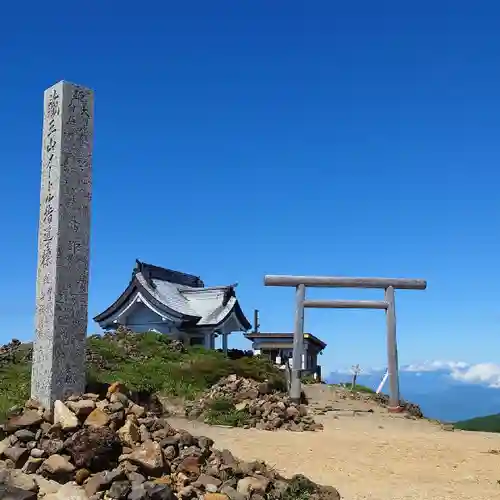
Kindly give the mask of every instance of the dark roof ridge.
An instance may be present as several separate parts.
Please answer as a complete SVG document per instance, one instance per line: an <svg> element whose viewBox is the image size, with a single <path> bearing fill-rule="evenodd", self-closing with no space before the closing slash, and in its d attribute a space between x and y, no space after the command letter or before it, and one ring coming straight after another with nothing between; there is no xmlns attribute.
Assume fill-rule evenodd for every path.
<svg viewBox="0 0 500 500"><path fill-rule="evenodd" d="M221 285L198 288L179 286L178 289L181 293L198 293L206 291L223 291L236 288L238 284L236 282L235 284L227 285Z"/></svg>
<svg viewBox="0 0 500 500"><path fill-rule="evenodd" d="M262 338L266 338L287 339L291 339L295 336L293 332L248 332L243 335L249 340ZM303 335L305 339L308 339L315 343L319 345L324 349L327 345L324 341L312 334L308 332L304 332Z"/></svg>
<svg viewBox="0 0 500 500"><path fill-rule="evenodd" d="M199 276L197 276L146 263L136 259L136 267L134 268L133 275L134 277L137 273L141 273L148 283L152 285L152 280L156 279L184 286L188 286L194 288L204 288L204 283Z"/></svg>

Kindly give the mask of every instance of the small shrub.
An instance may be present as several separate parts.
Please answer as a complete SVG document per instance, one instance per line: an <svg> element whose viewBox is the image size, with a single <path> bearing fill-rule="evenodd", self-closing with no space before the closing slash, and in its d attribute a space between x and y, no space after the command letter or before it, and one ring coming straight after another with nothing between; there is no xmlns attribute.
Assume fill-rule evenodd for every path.
<svg viewBox="0 0 500 500"><path fill-rule="evenodd" d="M233 360L240 359L244 357L248 357L250 358L254 357L254 354L252 350L248 350L232 349L228 349L227 354L228 358ZM221 349L217 349L217 352L221 353L225 352Z"/></svg>
<svg viewBox="0 0 500 500"><path fill-rule="evenodd" d="M250 414L245 410L237 410L234 404L230 398L219 398L211 401L205 413L205 421L210 424L215 425L225 425L233 427L241 427L245 425L250 417Z"/></svg>
<svg viewBox="0 0 500 500"><path fill-rule="evenodd" d="M371 394L375 394L374 390L366 386L365 386L357 384L354 386L353 392L359 392ZM349 390L352 390L352 383L348 382L350 383L346 383L340 384L344 387Z"/></svg>
<svg viewBox="0 0 500 500"><path fill-rule="evenodd" d="M211 400L208 405L208 410L218 413L222 413L231 411L235 409L235 405L230 398L216 398L218 399Z"/></svg>
<svg viewBox="0 0 500 500"><path fill-rule="evenodd" d="M282 497L281 496L282 500L308 500L312 494L316 491L317 487L314 483L304 476L300 475L294 475L289 484Z"/></svg>
<svg viewBox="0 0 500 500"><path fill-rule="evenodd" d="M23 405L29 397L30 393L30 380L31 364L14 364L12 365L0 368L0 423L6 418L10 409L15 406Z"/></svg>
<svg viewBox="0 0 500 500"><path fill-rule="evenodd" d="M301 378L301 380L302 384L307 385L315 384L319 383L319 381L315 379L313 375L308 375Z"/></svg>

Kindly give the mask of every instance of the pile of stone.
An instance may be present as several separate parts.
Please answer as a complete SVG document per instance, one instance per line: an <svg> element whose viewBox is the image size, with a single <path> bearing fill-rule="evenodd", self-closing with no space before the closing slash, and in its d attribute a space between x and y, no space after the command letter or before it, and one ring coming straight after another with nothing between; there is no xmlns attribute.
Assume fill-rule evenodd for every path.
<svg viewBox="0 0 500 500"><path fill-rule="evenodd" d="M0 346L0 366L16 362L21 363L19 362L31 361L32 350L30 345L25 346L18 339L14 339L7 344Z"/></svg>
<svg viewBox="0 0 500 500"><path fill-rule="evenodd" d="M295 498L307 498L319 500L338 500L340 496L335 488L317 485L302 476L285 479L261 462L248 463L237 459L227 450L219 451L213 448L213 441L206 437L194 437L185 431L173 429L164 418L149 412L143 407L131 401L120 384L112 384L104 400L93 394L84 394L82 398L72 397L66 402L56 401L53 411L46 411L30 400L18 415L12 416L0 428L0 499L7 500L162 500L189 499L220 500L291 500Z"/></svg>
<svg viewBox="0 0 500 500"><path fill-rule="evenodd" d="M407 415L416 419L423 418L424 416L420 406L414 403L408 402L401 400L400 405L403 410ZM385 394L375 394L370 397L379 404L388 408L389 404L389 396Z"/></svg>
<svg viewBox="0 0 500 500"><path fill-rule="evenodd" d="M259 429L273 431L279 429L294 431L314 431L323 429L322 424L316 422L308 413L306 405L293 403L287 394L273 390L272 385L268 382L259 382L232 374L222 379L214 385L197 400L186 405L186 417L205 421L215 401L228 400L232 402L236 411L245 412L248 416L242 425L247 428L253 427Z"/></svg>
<svg viewBox="0 0 500 500"><path fill-rule="evenodd" d="M342 389L344 390L339 390L337 396L341 399L349 399L369 401L373 401L384 407L388 407L390 402L388 395L380 393L380 394L360 392L358 391L352 391L348 389ZM424 416L419 405L401 400L400 405L405 413L410 417L415 418L423 418Z"/></svg>

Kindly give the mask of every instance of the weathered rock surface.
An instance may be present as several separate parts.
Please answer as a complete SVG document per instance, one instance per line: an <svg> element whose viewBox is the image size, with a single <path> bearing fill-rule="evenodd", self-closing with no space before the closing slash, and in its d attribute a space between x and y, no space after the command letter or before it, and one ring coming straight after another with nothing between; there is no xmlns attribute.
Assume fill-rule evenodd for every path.
<svg viewBox="0 0 500 500"><path fill-rule="evenodd" d="M94 410L96 406L95 402L91 399L84 399L86 400L72 401L67 402L67 405L70 410L74 412L77 417L81 419L86 417Z"/></svg>
<svg viewBox="0 0 500 500"><path fill-rule="evenodd" d="M110 429L106 427L100 428L85 428L78 431L66 440L63 445L72 458L75 465L79 468L85 468L97 471L103 470L116 463L122 451L122 448L118 436Z"/></svg>
<svg viewBox="0 0 500 500"><path fill-rule="evenodd" d="M59 401L55 401L54 408L54 424L59 424L63 430L75 430L79 425L79 421L77 417L63 402L58 400Z"/></svg>
<svg viewBox="0 0 500 500"><path fill-rule="evenodd" d="M234 457L229 450L215 450L211 438L193 436L186 431L172 428L166 419L134 402L121 384L112 384L105 400L89 394L56 403L54 412L48 412L32 403L22 413L13 416L1 428L5 437L0 443L0 500L7 500L289 500L307 498L314 500L339 500L340 496L334 488L317 485L300 476L287 480L261 462L244 462ZM277 402L286 422L292 422L303 417L304 413L300 406ZM271 393L266 395L267 409L276 412ZM255 387L238 382L247 393ZM262 386L259 390L259 399L267 390Z"/></svg>
<svg viewBox="0 0 500 500"><path fill-rule="evenodd" d="M89 500L89 498L85 491L81 486L75 485L71 483L66 483L55 493L50 494L45 496L43 500Z"/></svg>
<svg viewBox="0 0 500 500"><path fill-rule="evenodd" d="M4 430L7 432L14 432L20 429L35 427L39 425L43 420L42 416L35 410L28 409L20 415L12 417L6 424Z"/></svg>
<svg viewBox="0 0 500 500"><path fill-rule="evenodd" d="M3 500L37 500L37 493L32 491L24 490L13 486L5 485L0 484L0 498Z"/></svg>
<svg viewBox="0 0 500 500"><path fill-rule="evenodd" d="M98 428L107 426L110 421L110 416L100 408L95 408L87 417L84 423L85 426L94 427Z"/></svg>

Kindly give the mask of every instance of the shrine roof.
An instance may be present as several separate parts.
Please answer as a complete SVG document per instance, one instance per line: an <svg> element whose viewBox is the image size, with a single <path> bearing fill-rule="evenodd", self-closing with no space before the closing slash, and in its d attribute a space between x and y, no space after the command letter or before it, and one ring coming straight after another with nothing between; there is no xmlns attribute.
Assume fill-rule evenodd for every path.
<svg viewBox="0 0 500 500"><path fill-rule="evenodd" d="M252 341L263 339L284 339L292 341L294 336L293 332L249 332L245 334L246 338ZM304 340L312 343L323 349L328 345L317 337L309 333L304 333L303 336Z"/></svg>
<svg viewBox="0 0 500 500"><path fill-rule="evenodd" d="M137 261L129 284L116 301L93 319L101 325L108 323L118 316L135 301L142 301L157 313L176 318L197 327L206 326L216 326L221 324L234 312L244 331L248 330L251 326L240 306L235 293L235 285L205 287L200 277Z"/></svg>

